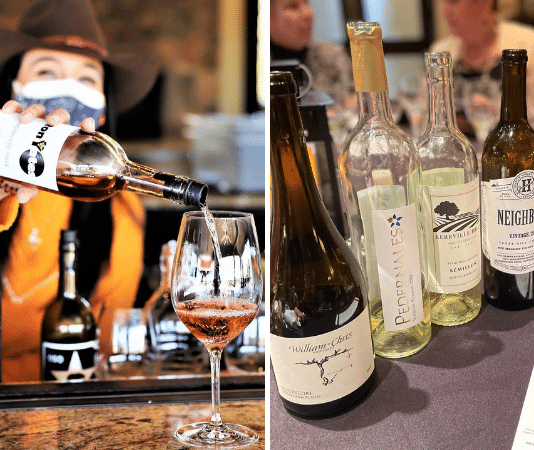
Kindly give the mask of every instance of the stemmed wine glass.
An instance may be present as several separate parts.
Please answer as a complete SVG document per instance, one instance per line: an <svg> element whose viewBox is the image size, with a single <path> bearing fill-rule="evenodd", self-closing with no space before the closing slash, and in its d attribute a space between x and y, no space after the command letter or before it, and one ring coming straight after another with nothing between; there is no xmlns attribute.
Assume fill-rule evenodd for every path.
<svg viewBox="0 0 534 450"><path fill-rule="evenodd" d="M464 80L462 85L463 95L463 106L466 117L473 127L476 136L477 146L477 157L481 155L484 142L491 130L495 127L499 120L500 114L500 101L501 97L500 84L497 80L493 79L486 75L481 77L472 79Z"/></svg>
<svg viewBox="0 0 534 450"><path fill-rule="evenodd" d="M410 125L410 136L415 144L419 140L425 129L428 106L427 103L427 91L425 77L422 73L400 77L398 87L398 102L406 114Z"/></svg>
<svg viewBox="0 0 534 450"><path fill-rule="evenodd" d="M222 422L220 412L220 360L224 347L241 333L257 314L263 295L263 287L260 250L253 216L249 213L204 210L185 213L181 223L173 269L171 287L171 296L174 308L178 316L196 338L205 345L210 355L212 395L212 413L210 422L199 422L183 426L175 431L175 438L189 445L204 448L239 448L248 446L258 441L258 434L244 426Z"/></svg>

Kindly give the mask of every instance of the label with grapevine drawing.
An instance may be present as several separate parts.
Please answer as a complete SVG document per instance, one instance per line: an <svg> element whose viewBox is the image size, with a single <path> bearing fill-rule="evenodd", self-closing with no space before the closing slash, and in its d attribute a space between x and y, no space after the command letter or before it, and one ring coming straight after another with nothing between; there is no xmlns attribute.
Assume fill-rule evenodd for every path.
<svg viewBox="0 0 534 450"><path fill-rule="evenodd" d="M270 349L271 359L280 395L287 400L297 404L308 405L325 403L339 399L351 393L360 387L369 377L374 368L374 356L372 346L368 307L359 316L345 326L328 333L307 338L286 338L270 334Z"/></svg>

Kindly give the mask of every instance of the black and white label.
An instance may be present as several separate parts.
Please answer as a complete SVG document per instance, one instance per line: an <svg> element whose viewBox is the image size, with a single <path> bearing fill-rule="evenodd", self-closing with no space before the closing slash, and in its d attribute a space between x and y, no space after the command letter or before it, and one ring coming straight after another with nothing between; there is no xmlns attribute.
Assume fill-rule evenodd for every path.
<svg viewBox="0 0 534 450"><path fill-rule="evenodd" d="M534 270L534 208L532 199L534 195L534 171L526 170L513 177L481 183L482 213L482 246L484 254L494 268L503 272L513 274L524 274Z"/></svg>
<svg viewBox="0 0 534 450"><path fill-rule="evenodd" d="M99 346L96 340L73 344L62 344L43 341L42 346L42 363L44 380L66 381L83 380L88 380L95 377L96 365L96 359Z"/></svg>
<svg viewBox="0 0 534 450"><path fill-rule="evenodd" d="M54 126L48 125L43 119L36 119L28 124L21 124L18 114L8 114L0 112L0 176L14 180L57 191L56 171L59 157L63 144L69 135L79 128L63 124Z"/></svg>

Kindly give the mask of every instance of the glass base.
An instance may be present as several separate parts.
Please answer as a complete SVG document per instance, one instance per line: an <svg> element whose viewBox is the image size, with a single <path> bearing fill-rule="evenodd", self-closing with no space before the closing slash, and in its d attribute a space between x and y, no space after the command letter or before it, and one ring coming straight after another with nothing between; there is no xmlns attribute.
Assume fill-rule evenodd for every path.
<svg viewBox="0 0 534 450"><path fill-rule="evenodd" d="M176 430L174 437L179 441L193 447L212 449L234 449L247 447L257 442L259 438L255 432L247 427L241 425L226 423L219 426L213 426L209 423L205 422L197 422L182 427Z"/></svg>

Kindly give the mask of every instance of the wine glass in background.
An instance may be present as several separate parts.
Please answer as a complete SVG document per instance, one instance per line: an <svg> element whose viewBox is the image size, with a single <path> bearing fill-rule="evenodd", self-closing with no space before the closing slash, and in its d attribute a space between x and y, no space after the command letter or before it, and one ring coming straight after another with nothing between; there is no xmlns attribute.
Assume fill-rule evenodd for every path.
<svg viewBox="0 0 534 450"><path fill-rule="evenodd" d="M426 80L424 74L422 74L409 75L399 78L397 96L398 94L398 102L406 114L410 125L410 136L415 144L423 133L427 123L427 111L428 109Z"/></svg>
<svg viewBox="0 0 534 450"><path fill-rule="evenodd" d="M210 422L199 422L183 426L176 430L175 437L186 444L204 448L236 448L249 446L258 440L258 435L247 427L222 422L220 412L220 360L224 347L242 332L257 314L263 295L263 285L261 265L261 256L253 215L248 213L213 211L213 217L200 211L185 213L180 226L171 284L171 296L174 308L178 316L196 338L205 345L210 355L212 392L212 413Z"/></svg>
<svg viewBox="0 0 534 450"><path fill-rule="evenodd" d="M482 151L485 140L490 132L498 123L500 115L500 102L501 96L500 83L486 75L480 77L462 80L462 92L463 106L466 118L472 126L475 132L477 145L475 150L480 163Z"/></svg>

